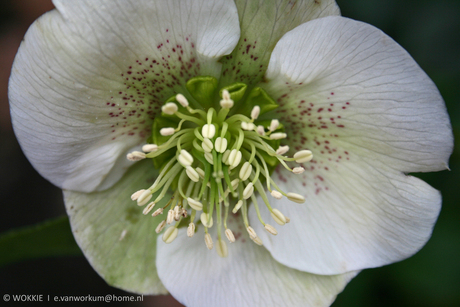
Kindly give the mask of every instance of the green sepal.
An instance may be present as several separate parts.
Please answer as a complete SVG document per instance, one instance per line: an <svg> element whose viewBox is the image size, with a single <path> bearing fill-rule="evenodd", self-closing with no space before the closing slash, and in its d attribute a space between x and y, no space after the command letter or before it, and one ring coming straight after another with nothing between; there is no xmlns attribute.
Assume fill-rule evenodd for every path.
<svg viewBox="0 0 460 307"><path fill-rule="evenodd" d="M198 76L200 77L195 77L187 81L186 87L192 97L205 109L207 109L214 106L214 95L218 85L218 81L215 77L209 76Z"/></svg>
<svg viewBox="0 0 460 307"><path fill-rule="evenodd" d="M247 87L247 85L243 83L238 83L238 82L222 88L219 92L220 97L222 98L222 94L223 90L227 90L229 93L231 98L234 102L238 102L244 95L246 91Z"/></svg>
<svg viewBox="0 0 460 307"><path fill-rule="evenodd" d="M257 88L253 88L244 102L240 107L237 113L243 114L249 116L250 116L252 110L255 105L260 106L260 114L259 116L275 109L279 106L268 94L266 91L259 87L255 87Z"/></svg>

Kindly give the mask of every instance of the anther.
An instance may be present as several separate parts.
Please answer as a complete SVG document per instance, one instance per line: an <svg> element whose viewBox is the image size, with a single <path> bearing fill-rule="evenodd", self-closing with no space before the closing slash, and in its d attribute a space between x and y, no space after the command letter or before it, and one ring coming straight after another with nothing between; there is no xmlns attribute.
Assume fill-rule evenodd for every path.
<svg viewBox="0 0 460 307"><path fill-rule="evenodd" d="M176 96L176 100L182 105L181 106L185 107L189 106L189 103L187 99L181 94L177 94Z"/></svg>
<svg viewBox="0 0 460 307"><path fill-rule="evenodd" d="M304 172L306 170L302 167L296 167L291 171L295 174L300 174Z"/></svg>
<svg viewBox="0 0 460 307"><path fill-rule="evenodd" d="M284 225L286 222L286 218L279 210L275 209L273 209L271 213L271 215L275 222L280 225Z"/></svg>
<svg viewBox="0 0 460 307"><path fill-rule="evenodd" d="M145 144L147 145L143 145L142 150L145 152L153 152L157 150L158 150L158 145L154 144Z"/></svg>
<svg viewBox="0 0 460 307"><path fill-rule="evenodd" d="M155 217L163 213L164 209L162 208L160 208L155 211L154 212L152 215L154 217Z"/></svg>
<svg viewBox="0 0 460 307"><path fill-rule="evenodd" d="M171 224L174 220L175 216L175 213L173 209L170 209L168 212L168 213L166 221L167 224Z"/></svg>
<svg viewBox="0 0 460 307"><path fill-rule="evenodd" d="M252 182L250 182L246 187L243 192L243 198L246 199L247 199L252 196L252 195L254 191L254 187Z"/></svg>
<svg viewBox="0 0 460 307"><path fill-rule="evenodd" d="M150 203L144 208L143 213L145 215L146 215L154 208L155 204L156 203L152 202Z"/></svg>
<svg viewBox="0 0 460 307"><path fill-rule="evenodd" d="M200 202L189 197L188 199L187 197L187 201L191 208L197 211L201 211L203 208L203 204Z"/></svg>
<svg viewBox="0 0 460 307"><path fill-rule="evenodd" d="M287 193L286 195L288 199L294 202L301 204L305 202L305 197L299 194L290 192L291 193Z"/></svg>
<svg viewBox="0 0 460 307"><path fill-rule="evenodd" d="M276 140L283 139L287 137L287 134L286 133L278 132L277 133L273 133L270 135L270 139L272 140Z"/></svg>
<svg viewBox="0 0 460 307"><path fill-rule="evenodd" d="M222 94L222 98L223 98L220 102L221 107L225 109L229 109L234 106L234 101L232 100L228 91L229 90L223 90Z"/></svg>
<svg viewBox="0 0 460 307"><path fill-rule="evenodd" d="M206 246L210 251L213 247L213 242L210 234L208 233L206 233L205 236L205 242Z"/></svg>
<svg viewBox="0 0 460 307"><path fill-rule="evenodd" d="M140 206L142 206L148 203L148 201L152 198L152 194L150 190L147 189L142 192L137 199L137 204Z"/></svg>
<svg viewBox="0 0 460 307"><path fill-rule="evenodd" d="M300 151L295 153L293 157L297 163L301 163L308 162L312 160L313 156L312 152L309 150L302 150Z"/></svg>
<svg viewBox="0 0 460 307"><path fill-rule="evenodd" d="M216 131L216 127L212 124L204 124L202 128L202 134L204 138L208 138L210 139L214 137Z"/></svg>
<svg viewBox="0 0 460 307"><path fill-rule="evenodd" d="M203 225L208 228L211 228L213 224L213 219L211 216L209 219L209 214L203 212L200 217L200 219Z"/></svg>
<svg viewBox="0 0 460 307"><path fill-rule="evenodd" d="M281 146L276 150L276 154L279 155L283 155L289 151L289 146L287 145L283 146Z"/></svg>
<svg viewBox="0 0 460 307"><path fill-rule="evenodd" d="M164 242L168 244L175 240L178 234L178 230L176 227L172 226L170 226L164 233L162 238Z"/></svg>
<svg viewBox="0 0 460 307"><path fill-rule="evenodd" d="M251 112L251 119L253 120L257 119L260 113L260 108L257 104L256 106L254 106Z"/></svg>
<svg viewBox="0 0 460 307"><path fill-rule="evenodd" d="M273 190L272 190L270 194L276 199L281 199L283 196L279 191Z"/></svg>
<svg viewBox="0 0 460 307"><path fill-rule="evenodd" d="M262 136L265 135L265 130L263 126L262 125L258 125L260 126L257 126L256 131L258 134Z"/></svg>
<svg viewBox="0 0 460 307"><path fill-rule="evenodd" d="M278 128L280 123L279 122L277 119L273 119L271 122L269 128L268 126L269 131L274 131Z"/></svg>
<svg viewBox="0 0 460 307"><path fill-rule="evenodd" d="M179 164L180 162L184 167L191 166L194 160L193 157L187 150L183 149L182 149L178 157Z"/></svg>
<svg viewBox="0 0 460 307"><path fill-rule="evenodd" d="M170 127L166 127L168 128L164 128L160 129L160 134L163 136L169 136L174 134L175 133L175 129Z"/></svg>
<svg viewBox="0 0 460 307"><path fill-rule="evenodd" d="M262 240L258 237L254 237L256 238L250 238L254 241L253 242L260 246L264 245L263 244Z"/></svg>
<svg viewBox="0 0 460 307"><path fill-rule="evenodd" d="M161 232L164 228L166 224L166 221L164 220L160 223L159 223L155 230L155 231L157 234Z"/></svg>
<svg viewBox="0 0 460 307"><path fill-rule="evenodd" d="M222 158L222 162L226 164L227 165L229 165L229 162L228 162L231 151L230 150L226 150L223 154Z"/></svg>
<svg viewBox="0 0 460 307"><path fill-rule="evenodd" d="M139 161L145 159L146 157L145 153L137 151L134 151L128 154L127 155L127 159L130 161Z"/></svg>
<svg viewBox="0 0 460 307"><path fill-rule="evenodd" d="M134 201L138 199L141 194L146 190L143 189L138 191L137 191L131 195L131 199Z"/></svg>
<svg viewBox="0 0 460 307"><path fill-rule="evenodd" d="M187 236L189 237L193 237L193 236L195 233L195 225L192 221L192 223L190 223L187 229Z"/></svg>
<svg viewBox="0 0 460 307"><path fill-rule="evenodd" d="M219 256L223 258L227 257L228 255L228 250L227 245L224 240L219 239L217 243L216 250Z"/></svg>
<svg viewBox="0 0 460 307"><path fill-rule="evenodd" d="M241 122L241 127L242 129L247 131L251 131L255 129L255 125L252 123L245 122Z"/></svg>
<svg viewBox="0 0 460 307"><path fill-rule="evenodd" d="M204 151L209 153L211 152L213 148L213 144L211 140L208 138L204 138L203 142L202 143L202 147Z"/></svg>
<svg viewBox="0 0 460 307"><path fill-rule="evenodd" d="M209 164L214 165L213 157L211 153L206 152L205 151L204 156L208 163L211 163Z"/></svg>
<svg viewBox="0 0 460 307"><path fill-rule="evenodd" d="M236 214L238 211L242 206L243 205L243 201L241 200L239 200L235 206L232 211L232 213Z"/></svg>
<svg viewBox="0 0 460 307"><path fill-rule="evenodd" d="M227 142L228 142L226 138L218 137L215 141L215 147L216 151L220 153L224 153L227 148Z"/></svg>
<svg viewBox="0 0 460 307"><path fill-rule="evenodd" d="M248 226L246 229L251 239L256 238L257 236L256 232L254 230L251 226Z"/></svg>
<svg viewBox="0 0 460 307"><path fill-rule="evenodd" d="M247 180L249 177L252 171L252 166L249 162L245 162L241 168L239 174L240 179L243 181Z"/></svg>
<svg viewBox="0 0 460 307"><path fill-rule="evenodd" d="M164 105L163 105L161 109L163 113L170 115L172 115L179 110L176 104L172 102L169 102Z"/></svg>
<svg viewBox="0 0 460 307"><path fill-rule="evenodd" d="M232 230L228 229L226 229L225 234L230 243L234 243L235 242L235 238L233 233Z"/></svg>
<svg viewBox="0 0 460 307"><path fill-rule="evenodd" d="M180 206L175 206L174 209L174 219L175 221L179 221L179 220L181 216L181 211L179 207Z"/></svg>
<svg viewBox="0 0 460 307"><path fill-rule="evenodd" d="M268 224L265 224L264 228L271 234L273 235L277 235L278 233L276 229L272 226Z"/></svg>
<svg viewBox="0 0 460 307"><path fill-rule="evenodd" d="M197 182L199 181L200 177L198 173L193 167L189 166L187 166L186 169L186 173L187 175L192 181Z"/></svg>
<svg viewBox="0 0 460 307"><path fill-rule="evenodd" d="M235 149L233 149L230 153L229 157L228 158L229 165L233 167L233 168L238 166L241 160L242 156L242 152Z"/></svg>

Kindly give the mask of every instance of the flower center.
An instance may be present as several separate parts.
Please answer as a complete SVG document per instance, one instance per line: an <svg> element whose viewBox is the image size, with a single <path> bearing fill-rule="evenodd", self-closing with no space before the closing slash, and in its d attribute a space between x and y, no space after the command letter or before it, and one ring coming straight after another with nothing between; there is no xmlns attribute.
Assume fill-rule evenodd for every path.
<svg viewBox="0 0 460 307"><path fill-rule="evenodd" d="M233 214L241 216L251 239L257 244L262 245L262 241L250 225L248 219L248 205L252 203L260 221L269 233L276 235L277 230L261 218L257 196L257 192L276 223L282 226L290 220L278 210L271 207L266 190L276 199L286 197L293 202L301 203L305 201L304 197L296 193L282 191L269 175L279 163L288 170L296 174L302 173L305 169L300 166L291 169L286 162L305 163L313 158L310 150L301 150L292 157L283 156L289 151L289 146L280 146L280 140L287 138L284 128L277 119L260 120L260 115L277 107L276 103L260 88L254 89L245 96L246 84L236 83L224 88L220 92L220 104L216 107L212 100L218 81L211 77L196 77L186 83L193 100L200 102L198 108L192 108L187 98L181 94L171 97L162 107L162 114L154 120L152 136L142 148L143 152L137 151L128 154L127 158L132 161L150 158L160 171L159 175L150 187L135 192L131 197L140 206L144 206L143 215L149 214L158 203L162 206L153 212L152 216L157 216L167 211L167 215L156 229L157 234L162 232L166 225L171 225L164 231L163 241L170 244L177 236L179 227L188 223L187 234L191 238L200 224L205 228L205 244L209 249L213 249L213 240L208 231L210 227L217 227L217 252L222 257L226 257L228 253L226 244L222 237L222 231L230 242L236 241L233 232L227 226L229 211Z"/></svg>

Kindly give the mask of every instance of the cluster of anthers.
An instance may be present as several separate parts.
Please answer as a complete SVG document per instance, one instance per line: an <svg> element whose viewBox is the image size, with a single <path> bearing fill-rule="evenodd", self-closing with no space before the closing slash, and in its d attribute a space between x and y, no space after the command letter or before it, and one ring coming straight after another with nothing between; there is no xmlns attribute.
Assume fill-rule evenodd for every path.
<svg viewBox="0 0 460 307"><path fill-rule="evenodd" d="M195 234L197 225L201 222L205 231L205 243L208 249L212 249L214 244L211 236L208 231L214 225L213 216L217 219L217 234L218 240L216 248L219 256L224 257L228 255L227 245L222 238L222 229L230 243L235 242L235 237L231 229L227 227L228 212L231 205L233 214L241 213L244 224L251 239L258 245L262 245L262 241L250 225L248 219L248 207L250 199L259 219L269 233L276 235L277 231L272 225L265 223L261 217L255 191L259 194L277 224L283 225L289 222L289 218L283 215L279 210L272 208L267 197L266 190L276 199L284 197L296 203L304 203L305 199L302 195L290 192L286 193L279 188L270 176L270 170L265 160L267 156L274 157L288 170L296 174L304 173L304 168L300 166L291 169L285 162L305 163L312 159L312 152L308 150L297 151L292 157L283 156L289 151L289 146L279 146L276 150L269 145L274 140L280 140L287 137L286 133L279 131L279 121L275 119L271 120L270 125L266 127L254 124L260 113L260 106L254 106L249 118L243 114L227 115L234 104L228 91L223 89L219 113L213 107L205 111L191 108L188 101L181 93L174 98L188 113L179 111L178 104L168 101L162 108L162 112L168 116L176 116L180 120L177 128L165 127L159 131L161 136L170 138L162 144L147 144L142 147L143 152L137 151L128 154L127 158L132 161L138 161L147 158L155 159L161 155L173 152L171 158L167 159L154 183L148 188L137 191L130 198L140 206L146 205L143 211L144 216L149 214L153 209L166 195L170 187L174 187L173 195L165 205L153 212L152 216L157 216L168 210L167 217L155 228L158 234L168 225L175 223L167 228L162 237L164 242L171 243L177 236L179 226L183 220L188 221L187 235L191 237ZM201 211L199 219L195 216ZM156 198L151 201L155 193ZM264 188L263 181L267 184Z"/></svg>

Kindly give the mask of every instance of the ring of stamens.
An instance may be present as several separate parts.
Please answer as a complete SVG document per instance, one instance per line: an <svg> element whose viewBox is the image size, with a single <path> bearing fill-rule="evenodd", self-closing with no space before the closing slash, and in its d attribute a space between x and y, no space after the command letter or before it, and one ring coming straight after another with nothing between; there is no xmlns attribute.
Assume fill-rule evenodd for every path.
<svg viewBox="0 0 460 307"><path fill-rule="evenodd" d="M219 112L211 107L207 111L192 109L184 95L178 94L175 100L183 107L180 112L175 102L167 102L162 108L163 113L180 118L178 128L164 127L159 131L161 135L170 139L161 144L147 144L142 147L143 152L135 151L127 155L128 160L137 161L148 158L155 159L176 149L175 156L163 165L159 175L150 187L135 192L131 197L140 206L146 206L142 213L149 214L156 204L163 203L172 184L177 187L165 205L153 212L152 217L169 212L156 229L157 234L161 232L169 225L163 235L163 242L170 243L177 237L177 230L184 219L188 219L187 236L192 237L195 233L197 224L203 224L205 232L205 245L211 250L215 245L219 255L225 257L228 253L226 244L222 237L222 230L230 243L236 241L233 233L227 226L229 210L234 214L240 213L250 238L258 245L263 245L261 240L250 225L248 219L248 207L251 202L261 223L270 234L277 235L277 230L262 219L255 193L258 193L277 224L283 225L290 221L280 211L271 207L266 190L276 199L284 197L296 203L302 203L306 200L300 194L285 192L278 187L270 176L270 171L264 157L275 157L282 166L295 174L300 174L305 170L300 165L291 169L286 162L306 163L313 158L310 150L301 150L290 157L284 156L289 150L289 146L280 146L276 149L271 146L271 141L285 139L288 134L277 130L280 125L278 119L273 119L268 127L254 124L260 113L260 106L254 106L249 117L238 113L229 117L229 112L234 103L227 90L223 90ZM217 227L218 244L214 244L208 230L212 227ZM215 224L212 216L216 218ZM154 193L156 197L152 200Z"/></svg>

